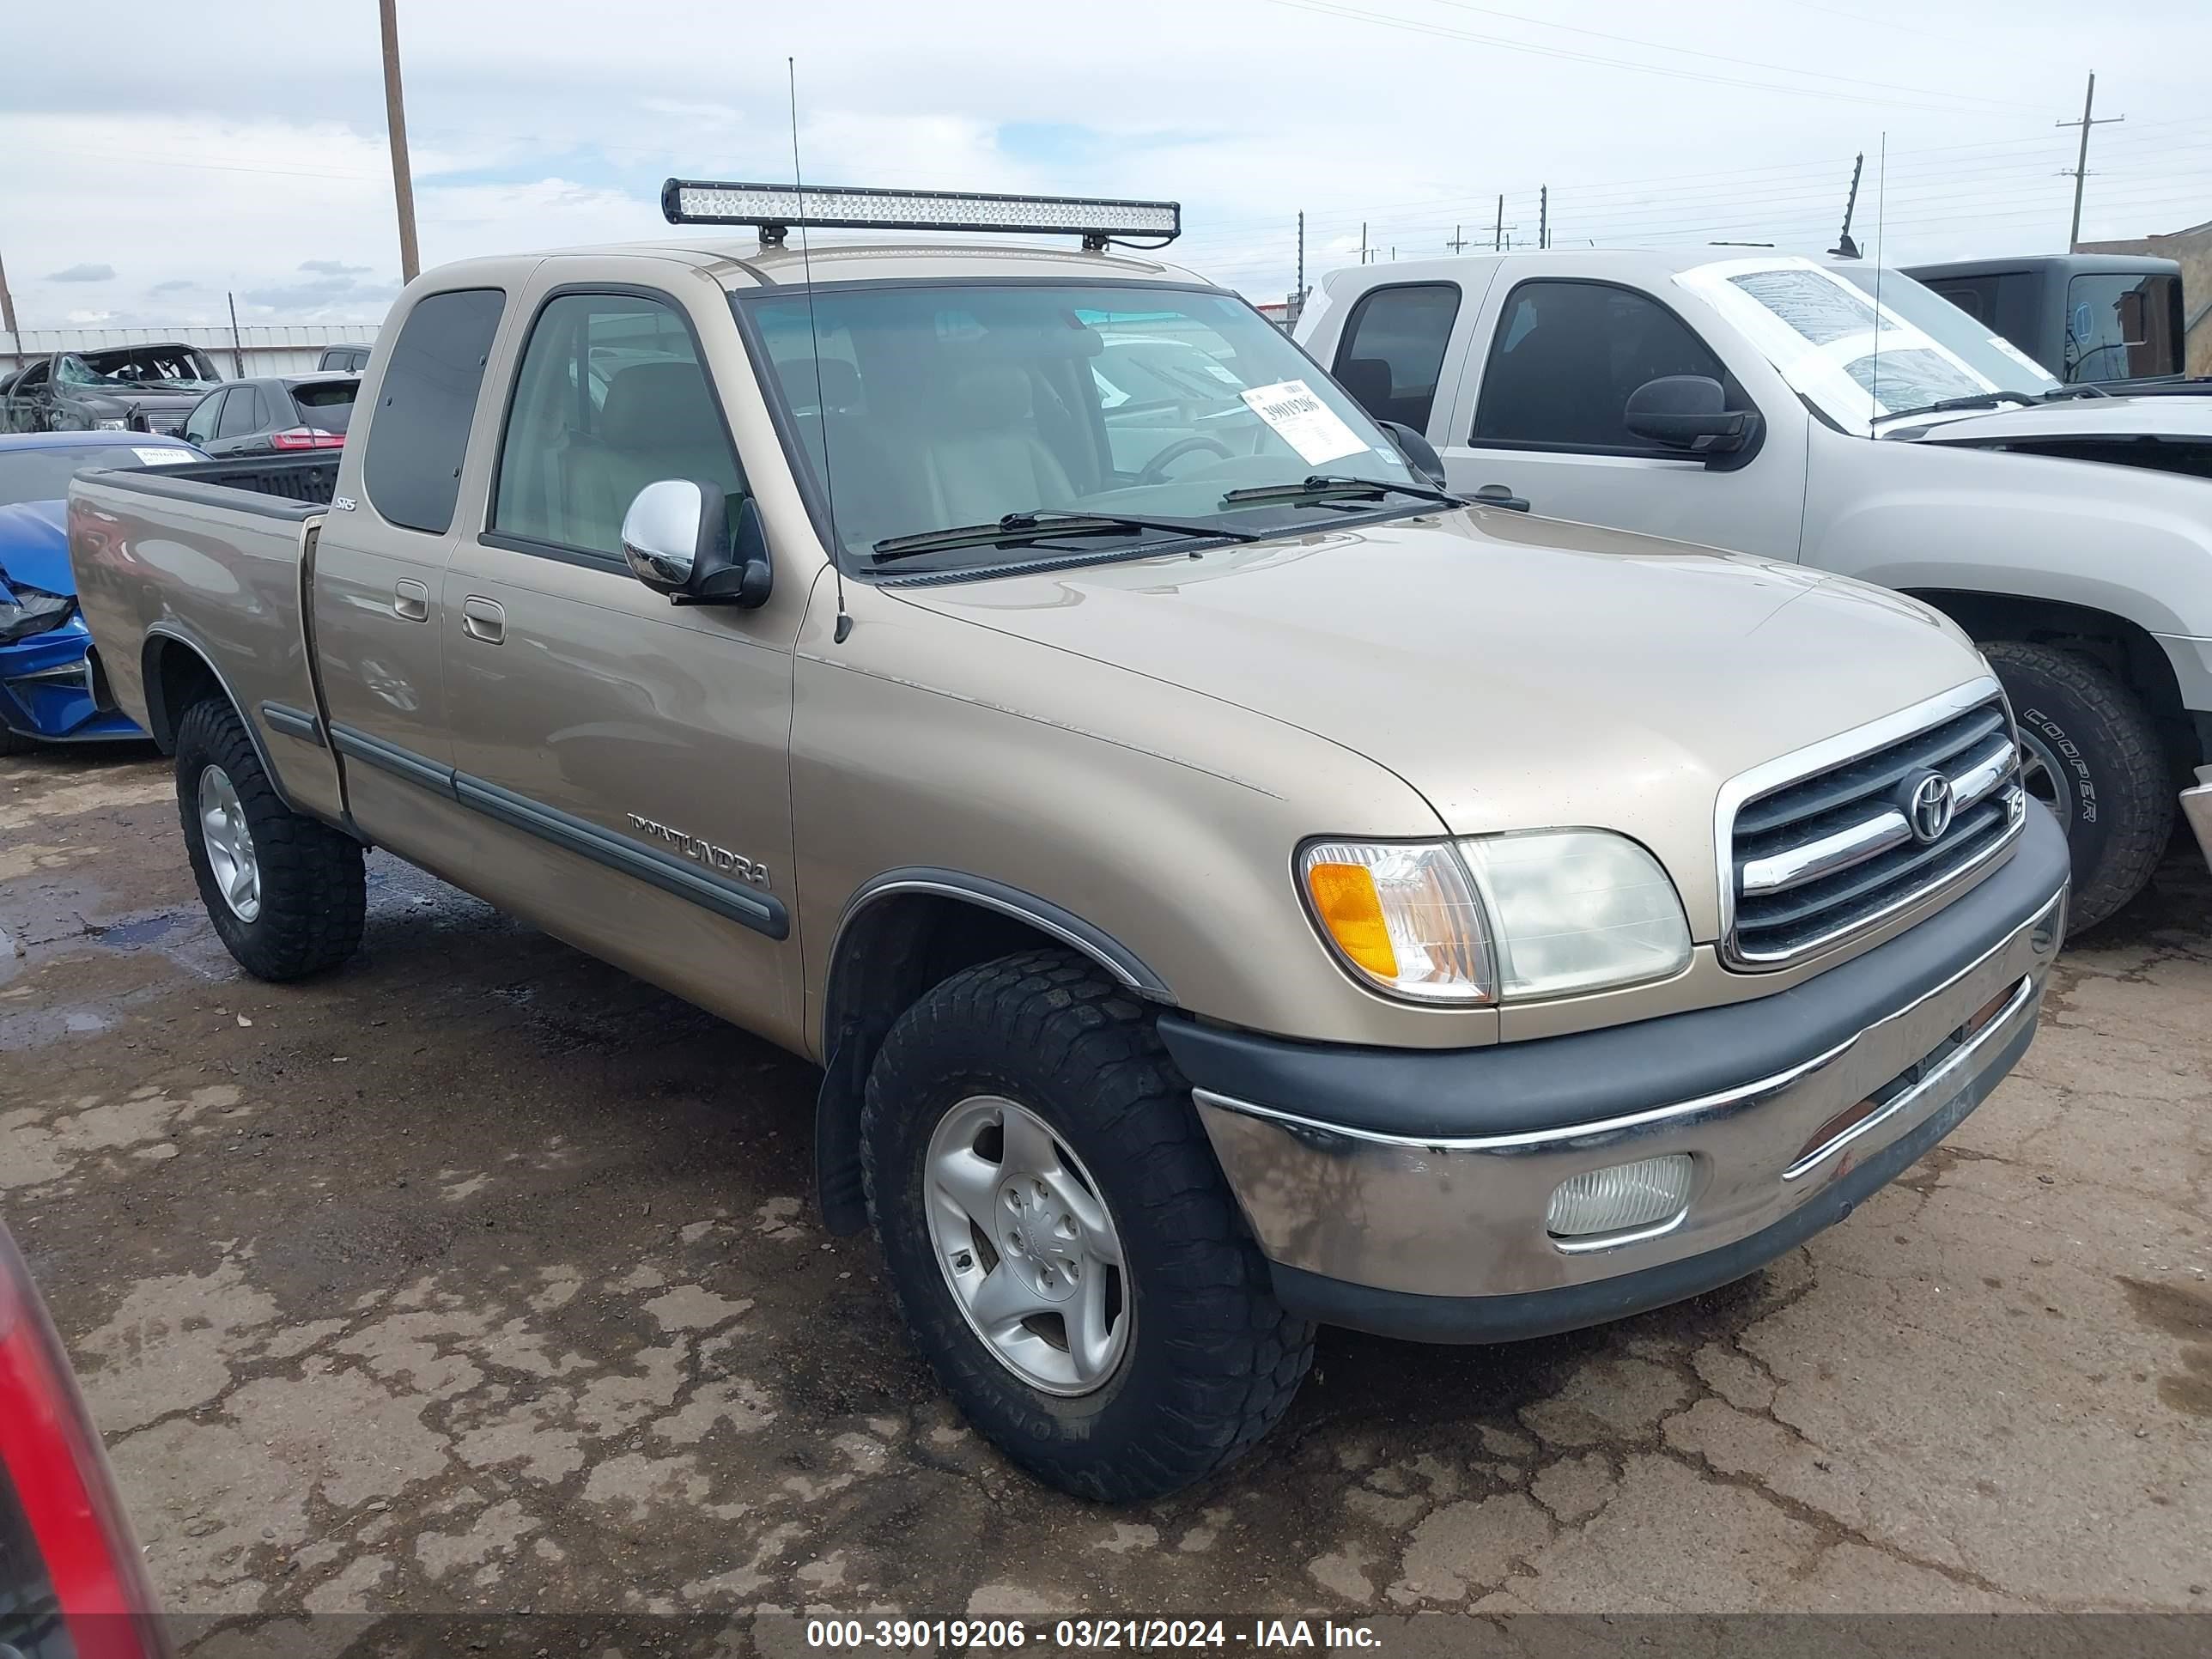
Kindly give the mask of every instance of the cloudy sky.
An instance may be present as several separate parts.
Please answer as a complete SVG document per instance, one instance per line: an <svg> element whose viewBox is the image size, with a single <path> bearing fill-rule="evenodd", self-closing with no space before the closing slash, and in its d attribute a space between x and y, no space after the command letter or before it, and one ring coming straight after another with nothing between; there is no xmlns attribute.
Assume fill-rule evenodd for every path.
<svg viewBox="0 0 2212 1659"><path fill-rule="evenodd" d="M1279 298L1295 278L1295 215L1307 212L1309 274L1356 259L1363 220L1380 258L1435 254L1456 234L1488 245L1502 191L1513 239L1533 239L1546 184L1555 242L1603 245L1741 239L1824 247L1835 235L1854 152L1868 153L1857 228L1871 246L1878 210L1890 261L2063 246L2075 136L2085 72L2098 72L2100 111L2128 119L2095 131L2084 238L2134 235L2212 219L2212 121L2203 84L2212 55L2212 0L1715 0L1655 6L1647 0L817 0L807 6L693 0L399 0L409 119L423 262L539 246L653 237L666 174L780 180L791 171L784 59L797 58L802 156L811 181L1178 198L1186 206L1182 260L1260 299ZM0 247L23 327L213 324L234 291L241 322L361 322L379 319L398 284L374 0L106 0L89 9L10 0L3 22L15 72L0 93Z"/></svg>

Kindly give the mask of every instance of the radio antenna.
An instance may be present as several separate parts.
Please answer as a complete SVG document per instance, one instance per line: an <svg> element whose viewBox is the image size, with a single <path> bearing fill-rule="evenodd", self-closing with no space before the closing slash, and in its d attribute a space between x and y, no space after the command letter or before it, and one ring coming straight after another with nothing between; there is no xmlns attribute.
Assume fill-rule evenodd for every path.
<svg viewBox="0 0 2212 1659"><path fill-rule="evenodd" d="M1881 312L1881 292L1885 258L1883 234L1886 219L1886 168L1887 131L1881 135L1877 182L1877 221L1875 241L1875 269L1874 291L1875 318L1874 349L1870 370L1870 398L1874 406L1869 417L1869 439L1876 437L1875 428L1881 411L1879 393L1879 363L1883 319Z"/></svg>
<svg viewBox="0 0 2212 1659"><path fill-rule="evenodd" d="M805 288L813 377L821 433L823 475L836 605L833 641L842 645L849 635L853 623L846 606L842 575L843 546L837 530L835 507L834 472L830 454L830 419L823 389L811 263L796 106L795 58L787 56L794 188L797 202L803 278Z"/></svg>

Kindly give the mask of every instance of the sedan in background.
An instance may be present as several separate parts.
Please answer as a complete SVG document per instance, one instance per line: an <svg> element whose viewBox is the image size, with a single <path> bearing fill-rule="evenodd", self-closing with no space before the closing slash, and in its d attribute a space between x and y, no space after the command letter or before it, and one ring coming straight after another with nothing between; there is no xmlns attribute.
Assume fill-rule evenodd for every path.
<svg viewBox="0 0 2212 1659"><path fill-rule="evenodd" d="M0 754L23 752L40 741L69 743L142 738L142 730L121 713L101 709L94 695L89 653L90 637L78 610L67 544L65 498L70 481L79 471L179 465L208 459L179 440L153 434L75 432L0 436Z"/></svg>
<svg viewBox="0 0 2212 1659"><path fill-rule="evenodd" d="M274 455L342 447L359 384L358 374L319 374L254 378L229 382L197 404L185 420L182 436L213 458Z"/></svg>
<svg viewBox="0 0 2212 1659"><path fill-rule="evenodd" d="M97 1433L87 1413L64 1351L5 1225L0 1225L0 1654L27 1659L161 1659L170 1651L141 1558L118 1498Z"/></svg>

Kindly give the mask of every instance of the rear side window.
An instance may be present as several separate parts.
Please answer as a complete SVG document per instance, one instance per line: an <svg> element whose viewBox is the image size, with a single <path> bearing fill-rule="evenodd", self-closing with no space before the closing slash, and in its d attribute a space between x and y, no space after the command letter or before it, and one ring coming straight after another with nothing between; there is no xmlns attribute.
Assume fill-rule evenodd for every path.
<svg viewBox="0 0 2212 1659"><path fill-rule="evenodd" d="M472 289L429 295L410 310L386 364L364 459L362 484L372 507L391 524L441 535L451 527L467 441L488 357L503 309L505 295L498 289Z"/></svg>
<svg viewBox="0 0 2212 1659"><path fill-rule="evenodd" d="M227 394L215 434L218 438L225 439L246 435L264 428L269 423L261 410L262 398L259 388L241 385Z"/></svg>
<svg viewBox="0 0 2212 1659"><path fill-rule="evenodd" d="M183 435L192 443L204 443L213 438L218 410L228 392L218 392L204 398L191 410L183 428Z"/></svg>
<svg viewBox="0 0 2212 1659"><path fill-rule="evenodd" d="M1541 447L1652 453L1652 445L1628 430L1624 420L1628 397L1647 381L1666 375L1711 377L1741 396L1715 355L1679 317L1646 295L1602 283L1530 280L1514 289L1503 308L1482 380L1472 441Z"/></svg>
<svg viewBox="0 0 2212 1659"><path fill-rule="evenodd" d="M1448 343L1460 304L1460 291L1455 283L1396 285L1371 291L1358 301L1340 341L1333 369L1335 380L1371 415L1425 433L1431 411Z"/></svg>

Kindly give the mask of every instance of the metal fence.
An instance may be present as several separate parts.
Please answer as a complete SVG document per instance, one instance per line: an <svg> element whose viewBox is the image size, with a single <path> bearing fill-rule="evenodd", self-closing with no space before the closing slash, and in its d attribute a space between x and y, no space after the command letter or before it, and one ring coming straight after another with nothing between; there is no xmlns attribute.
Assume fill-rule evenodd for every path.
<svg viewBox="0 0 2212 1659"><path fill-rule="evenodd" d="M0 333L0 377L24 364L59 352L86 351L138 344L173 342L194 345L207 352L227 378L312 371L325 345L375 341L378 325L243 325L234 333L227 326L47 329Z"/></svg>

